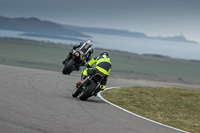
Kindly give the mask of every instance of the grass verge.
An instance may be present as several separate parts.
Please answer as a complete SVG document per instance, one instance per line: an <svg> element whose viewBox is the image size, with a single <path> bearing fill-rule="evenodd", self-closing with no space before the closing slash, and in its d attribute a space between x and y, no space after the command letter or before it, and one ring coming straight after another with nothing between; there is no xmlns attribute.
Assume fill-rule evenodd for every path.
<svg viewBox="0 0 200 133"><path fill-rule="evenodd" d="M200 92L199 90L183 89L179 88L145 87L135 86L133 87L124 87L107 90L103 93L103 95L106 99L115 104L130 111L145 117L159 122L177 128L194 133L199 133L200 131Z"/></svg>
<svg viewBox="0 0 200 133"><path fill-rule="evenodd" d="M140 55L133 53L129 53L121 51L114 50L110 50L95 48L91 58L93 58L98 55L102 51L106 50L110 53L112 64L112 68L111 72L110 77L114 78L118 78L138 80L143 80L164 82L173 83L178 83L190 85L200 85L200 61L195 61L176 59L159 55ZM38 41L21 39L13 38L0 38L0 64L17 66L24 67L40 69L57 71L62 72L63 66L61 62L65 59L72 47L71 45L65 45L57 43Z"/></svg>

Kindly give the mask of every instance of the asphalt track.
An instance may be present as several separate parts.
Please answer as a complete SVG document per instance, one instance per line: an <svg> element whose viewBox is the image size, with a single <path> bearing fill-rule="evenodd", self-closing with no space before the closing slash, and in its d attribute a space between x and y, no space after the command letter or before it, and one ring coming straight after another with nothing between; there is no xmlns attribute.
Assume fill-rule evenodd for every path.
<svg viewBox="0 0 200 133"><path fill-rule="evenodd" d="M67 76L57 72L39 70L16 67L0 65L0 133L180 133L180 131L161 125L152 122L130 114L115 107L109 104L97 97L92 97L85 102L71 96L75 84L80 78L78 75L74 74ZM138 85L137 83L120 80L109 79L107 87L118 86Z"/></svg>

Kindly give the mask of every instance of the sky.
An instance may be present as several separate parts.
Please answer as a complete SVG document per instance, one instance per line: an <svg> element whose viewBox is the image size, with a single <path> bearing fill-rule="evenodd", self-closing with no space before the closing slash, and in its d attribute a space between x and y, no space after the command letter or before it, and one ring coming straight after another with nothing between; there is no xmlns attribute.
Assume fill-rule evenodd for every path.
<svg viewBox="0 0 200 133"><path fill-rule="evenodd" d="M186 37L186 39L195 41L200 42L200 0L0 0L0 15L2 16L15 18L16 17L36 17L42 20L47 20L62 24L89 27L104 28L108 28L140 32L144 33L148 36L160 36L164 37L182 35Z"/></svg>

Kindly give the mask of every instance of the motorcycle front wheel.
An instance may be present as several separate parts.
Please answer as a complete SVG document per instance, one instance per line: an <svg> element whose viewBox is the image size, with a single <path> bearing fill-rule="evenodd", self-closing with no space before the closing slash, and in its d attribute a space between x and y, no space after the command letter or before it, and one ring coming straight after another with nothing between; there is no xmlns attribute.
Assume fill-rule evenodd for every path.
<svg viewBox="0 0 200 133"><path fill-rule="evenodd" d="M71 69L72 65L76 62L72 59L66 64L65 65L62 71L62 72L64 75L69 74L72 72Z"/></svg>
<svg viewBox="0 0 200 133"><path fill-rule="evenodd" d="M76 87L73 92L72 95L75 99L77 97L79 93L79 89Z"/></svg>
<svg viewBox="0 0 200 133"><path fill-rule="evenodd" d="M87 89L82 93L81 94L79 98L83 101L86 101L90 96L91 98L92 94L94 91L97 85L93 80L89 85Z"/></svg>

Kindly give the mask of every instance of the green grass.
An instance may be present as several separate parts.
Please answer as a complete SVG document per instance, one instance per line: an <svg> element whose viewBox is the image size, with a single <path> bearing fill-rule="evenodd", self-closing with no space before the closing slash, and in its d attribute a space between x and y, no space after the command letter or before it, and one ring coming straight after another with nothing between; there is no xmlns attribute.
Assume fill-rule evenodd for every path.
<svg viewBox="0 0 200 133"><path fill-rule="evenodd" d="M175 59L167 57L157 56L153 56L141 55L119 51L113 50L108 50L111 56L112 66L110 77L118 78L137 79L141 79L155 81L174 82L178 83L195 84L200 84L200 61L192 61ZM73 46L55 43L38 41L20 39L8 38L0 38L0 64L10 65L17 66L32 68L40 69L57 71L61 71L63 67L61 63L66 57L72 47ZM104 49L95 48L92 57L97 56L100 52L104 50Z"/></svg>
<svg viewBox="0 0 200 133"><path fill-rule="evenodd" d="M151 119L167 125L181 129L187 131L195 133L199 133L200 131L200 90L196 90L176 88L171 88L149 87L143 87L135 86L133 87L124 87L108 90L106 90L103 94L104 97L108 100L117 105L130 111L140 115Z"/></svg>
<svg viewBox="0 0 200 133"><path fill-rule="evenodd" d="M59 71L63 68L61 63L66 57L71 47L67 45L65 46L59 44L55 44L44 42L39 42L30 40L16 39L1 39L0 44L0 63L2 64L18 66L48 70Z"/></svg>
<svg viewBox="0 0 200 133"><path fill-rule="evenodd" d="M184 60L181 60L169 58L159 58L154 57L154 58L143 56L133 55L125 58L123 54L121 57L118 53L114 53L115 58L114 62L116 62L120 60L120 63L118 63L118 67L114 70L118 73L121 73L122 76L129 78L133 77L136 79L147 79L161 81L179 82L192 83L199 83L200 79L198 73L199 75L200 69L200 63L198 62L192 62Z"/></svg>

